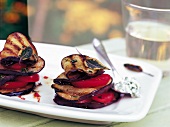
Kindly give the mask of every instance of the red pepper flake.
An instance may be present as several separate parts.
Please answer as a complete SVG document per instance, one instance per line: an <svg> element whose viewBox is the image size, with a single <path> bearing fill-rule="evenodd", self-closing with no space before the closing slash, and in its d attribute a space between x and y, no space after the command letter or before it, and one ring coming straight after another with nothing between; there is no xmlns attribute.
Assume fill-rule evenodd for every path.
<svg viewBox="0 0 170 127"><path fill-rule="evenodd" d="M25 98L20 95L18 97L23 100L25 100Z"/></svg>
<svg viewBox="0 0 170 127"><path fill-rule="evenodd" d="M50 78L47 76L42 77L45 79L46 79Z"/></svg>
<svg viewBox="0 0 170 127"><path fill-rule="evenodd" d="M40 101L40 99L41 97L39 93L35 91L33 97L34 95L34 99L35 97L38 101L39 103Z"/></svg>

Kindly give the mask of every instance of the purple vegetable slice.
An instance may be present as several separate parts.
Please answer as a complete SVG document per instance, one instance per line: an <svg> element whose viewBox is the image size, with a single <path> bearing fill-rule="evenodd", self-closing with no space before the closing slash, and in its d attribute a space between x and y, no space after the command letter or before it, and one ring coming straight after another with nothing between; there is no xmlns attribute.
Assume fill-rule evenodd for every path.
<svg viewBox="0 0 170 127"><path fill-rule="evenodd" d="M16 76L12 75L6 75L0 74L0 86L4 84L9 81L13 80L17 77Z"/></svg>
<svg viewBox="0 0 170 127"><path fill-rule="evenodd" d="M92 76L88 76L87 73L78 71L76 70L77 71L73 73L73 71L68 72L66 77L65 73L61 73L57 78L53 80L54 83L59 84L64 84L62 85L66 84L69 84L74 81L78 81L91 78L102 74L105 72L102 70L100 70L97 72ZM72 73L70 74L75 76L71 77L73 76L68 76L69 73ZM66 78L69 77L71 78Z"/></svg>
<svg viewBox="0 0 170 127"><path fill-rule="evenodd" d="M10 56L12 57L8 57L1 59L0 64L5 67L9 67L14 64L17 63L23 64L27 66L28 67L33 65L38 61L33 60L35 61L27 59L26 60L22 60L18 57L16 57Z"/></svg>
<svg viewBox="0 0 170 127"><path fill-rule="evenodd" d="M113 91L115 96L115 100L114 100L111 102L107 104L101 103L94 101L89 101L82 103L77 102L79 101L72 101L65 99L61 97L57 94L56 95L54 99L53 99L55 103L56 103L63 106L67 106L80 108L95 109L104 107L109 105L119 100L120 98L120 93Z"/></svg>
<svg viewBox="0 0 170 127"><path fill-rule="evenodd" d="M0 74L3 74L16 75L18 76L21 75L25 76L30 75L37 73L38 73L43 69L45 65L45 61L40 57L38 57L38 61L32 66L24 68L20 70L12 70L5 67L1 65L0 66Z"/></svg>
<svg viewBox="0 0 170 127"><path fill-rule="evenodd" d="M30 93L32 90L33 92L33 90L35 87L35 83L28 83L25 87L21 88L13 89L0 89L0 94L6 95L9 96L15 96L24 95Z"/></svg>

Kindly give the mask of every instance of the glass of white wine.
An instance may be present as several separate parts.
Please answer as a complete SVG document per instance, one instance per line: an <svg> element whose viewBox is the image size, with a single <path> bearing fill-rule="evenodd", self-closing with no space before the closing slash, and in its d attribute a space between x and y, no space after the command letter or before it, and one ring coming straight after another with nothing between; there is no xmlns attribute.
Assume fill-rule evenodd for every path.
<svg viewBox="0 0 170 127"><path fill-rule="evenodd" d="M163 72L165 76L170 74L170 0L122 0L122 8L123 22L126 34L126 50L127 56L132 57L138 58L144 60L153 64L160 68Z"/></svg>

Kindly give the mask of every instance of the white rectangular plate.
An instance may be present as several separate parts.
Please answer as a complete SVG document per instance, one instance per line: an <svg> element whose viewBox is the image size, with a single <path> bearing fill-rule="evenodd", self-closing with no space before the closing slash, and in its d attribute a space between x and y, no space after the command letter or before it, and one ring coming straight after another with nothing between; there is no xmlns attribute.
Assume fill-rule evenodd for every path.
<svg viewBox="0 0 170 127"><path fill-rule="evenodd" d="M109 54L111 60L120 74L124 76L128 75L136 78L141 85L141 98L132 98L124 97L117 102L103 108L97 109L85 109L63 106L61 106L54 103L53 100L55 94L53 89L51 88L52 80L58 76L63 71L61 67L61 59L66 56L73 54L78 53L76 49L77 48L64 46L46 44L38 43L34 43L40 56L45 59L45 68L39 73L41 77L40 81L43 85L37 88L41 97L39 102L34 98L32 93L22 96L25 100L18 97L11 97L0 95L0 106L8 108L26 112L56 119L61 119L65 120L81 122L97 124L104 124L112 122L130 122L139 120L146 116L153 101L156 92L162 77L162 73L161 70L147 63L143 62L137 60L124 57L117 56ZM136 64L142 67L144 71L150 73L154 75L154 77L149 76L143 73L129 71L123 67L123 63L129 63ZM78 49L82 54L92 57L96 58L108 66L94 51L89 51ZM4 46L4 41L0 41L0 52ZM50 77L50 79L43 79L44 75ZM111 71L104 72L111 74Z"/></svg>

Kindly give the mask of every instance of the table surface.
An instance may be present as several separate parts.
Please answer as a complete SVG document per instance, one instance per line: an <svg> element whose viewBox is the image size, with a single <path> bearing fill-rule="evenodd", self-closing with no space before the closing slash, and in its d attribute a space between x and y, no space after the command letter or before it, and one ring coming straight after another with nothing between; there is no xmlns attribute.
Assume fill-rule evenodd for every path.
<svg viewBox="0 0 170 127"><path fill-rule="evenodd" d="M170 81L170 76L167 76L162 79L155 97L151 107L146 117L141 120L134 122L128 122L130 123L124 122L118 122L112 123L105 125L96 125L81 123L72 122L59 120L48 118L30 114L17 111L5 109L6 108L0 108L0 127L56 127L54 126L63 127L71 127L69 126L79 127L126 127L170 127L170 97L169 90L170 90L168 86ZM122 56L126 56L125 49L125 43L124 39L115 39L113 40L109 40L103 41L103 43L105 47L107 52L111 54L116 54ZM91 44L87 44L85 45L78 46L76 47L81 48L89 50L94 50Z"/></svg>

